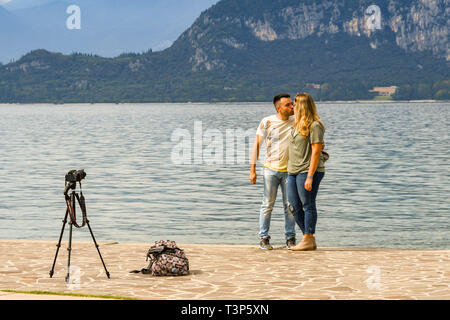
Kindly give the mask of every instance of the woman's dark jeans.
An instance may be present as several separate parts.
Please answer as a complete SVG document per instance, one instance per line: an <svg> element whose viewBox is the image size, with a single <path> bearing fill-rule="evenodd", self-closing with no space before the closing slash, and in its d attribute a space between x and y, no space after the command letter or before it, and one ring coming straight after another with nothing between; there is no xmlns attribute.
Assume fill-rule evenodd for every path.
<svg viewBox="0 0 450 320"><path fill-rule="evenodd" d="M296 222L300 228L303 234L314 234L317 220L316 198L321 180L324 176L324 172L316 172L313 177L312 191L307 191L304 186L308 173L300 173L296 175L288 174L287 190L289 210L293 213Z"/></svg>

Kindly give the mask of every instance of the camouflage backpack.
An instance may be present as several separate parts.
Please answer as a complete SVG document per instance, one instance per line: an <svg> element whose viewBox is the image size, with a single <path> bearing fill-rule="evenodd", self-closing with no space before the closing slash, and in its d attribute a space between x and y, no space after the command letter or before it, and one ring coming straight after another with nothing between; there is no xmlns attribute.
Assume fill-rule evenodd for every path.
<svg viewBox="0 0 450 320"><path fill-rule="evenodd" d="M135 270L130 272L137 273L141 272L144 274L151 274L154 276L172 276L185 275L189 274L189 262L183 250L177 247L175 241L166 240L168 241L161 240L154 242L156 243L149 248L147 255L147 260L150 260L148 267L140 270Z"/></svg>

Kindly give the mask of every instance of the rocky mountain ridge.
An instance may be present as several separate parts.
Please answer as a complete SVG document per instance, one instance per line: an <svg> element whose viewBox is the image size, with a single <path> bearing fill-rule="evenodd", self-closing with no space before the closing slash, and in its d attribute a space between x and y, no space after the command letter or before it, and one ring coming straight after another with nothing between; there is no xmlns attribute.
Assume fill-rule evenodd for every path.
<svg viewBox="0 0 450 320"><path fill-rule="evenodd" d="M180 39L187 38L196 49L195 55L190 58L196 71L202 65L209 71L212 67L224 65L218 61L209 61L199 41L207 31L216 27L243 30L242 34L249 32L258 40L269 42L280 40L301 40L311 36L323 37L340 33L356 37L363 37L369 39L371 48L376 49L381 40L391 37L397 46L408 52L416 52L429 51L435 56L450 61L450 52L448 39L450 27L450 0L420 0L406 1L392 0L376 1L375 10L371 9L373 1L345 1L339 0L307 1L273 1L272 5L263 9L260 15L247 15L246 10L250 6L256 6L263 1L222 1L204 13L189 30L182 35ZM243 49L247 47L246 40L238 36L225 36L221 41L234 49ZM380 24L378 28L374 28L369 19L376 17L378 7ZM229 2L235 9L228 14L223 14L224 2Z"/></svg>

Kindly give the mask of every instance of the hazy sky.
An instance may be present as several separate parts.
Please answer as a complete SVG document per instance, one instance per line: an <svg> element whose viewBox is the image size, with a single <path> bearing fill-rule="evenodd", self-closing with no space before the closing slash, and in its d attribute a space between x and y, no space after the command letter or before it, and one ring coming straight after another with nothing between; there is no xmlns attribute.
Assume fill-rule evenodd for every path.
<svg viewBox="0 0 450 320"><path fill-rule="evenodd" d="M0 5L6 5L5 7L11 10L27 8L32 7L37 5L46 4L44 3L55 1L53 0L0 0Z"/></svg>
<svg viewBox="0 0 450 320"><path fill-rule="evenodd" d="M24 6L31 6L37 4L39 4L45 2L50 2L54 0L34 0L0 0L0 4L5 4L10 2L19 3Z"/></svg>
<svg viewBox="0 0 450 320"><path fill-rule="evenodd" d="M34 0L21 0L23 1L18 1L24 4L25 5L29 5L29 6L33 5ZM0 3L1 5L11 2L15 1L13 0L0 0Z"/></svg>
<svg viewBox="0 0 450 320"><path fill-rule="evenodd" d="M14 10L28 8L48 3L56 1L54 0L0 0L0 5L4 5L8 10Z"/></svg>
<svg viewBox="0 0 450 320"><path fill-rule="evenodd" d="M17 59L32 50L40 49L67 54L78 52L96 54L106 57L114 57L126 52L144 52L150 49L154 51L162 50L170 46L195 20L203 11L220 0L0 0L0 9L4 8L13 14L5 16L4 9L0 11L7 19L0 19L0 43L9 43L0 52L0 63L8 63L13 59ZM71 30L67 26L69 15L64 7L73 3L82 3L83 12L80 18L80 28Z"/></svg>

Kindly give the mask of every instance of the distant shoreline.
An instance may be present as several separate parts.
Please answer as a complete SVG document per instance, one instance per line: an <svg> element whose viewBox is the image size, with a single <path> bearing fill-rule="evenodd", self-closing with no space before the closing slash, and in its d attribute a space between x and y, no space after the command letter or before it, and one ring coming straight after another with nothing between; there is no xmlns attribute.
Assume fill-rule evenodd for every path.
<svg viewBox="0 0 450 320"><path fill-rule="evenodd" d="M114 102L93 102L95 103L86 102L55 103L48 102L44 103L40 102L34 103L1 103L0 101L0 106L7 105L74 105L108 105L115 104L120 105L135 104L195 104L206 105L215 104L213 105L226 104L236 105L239 104L273 104L269 101L256 101L250 102L246 101L240 102L193 102L189 101L187 102L122 102L118 103ZM405 103L450 103L450 100L349 100L347 101L316 101L317 104L362 104L369 103L382 104Z"/></svg>

